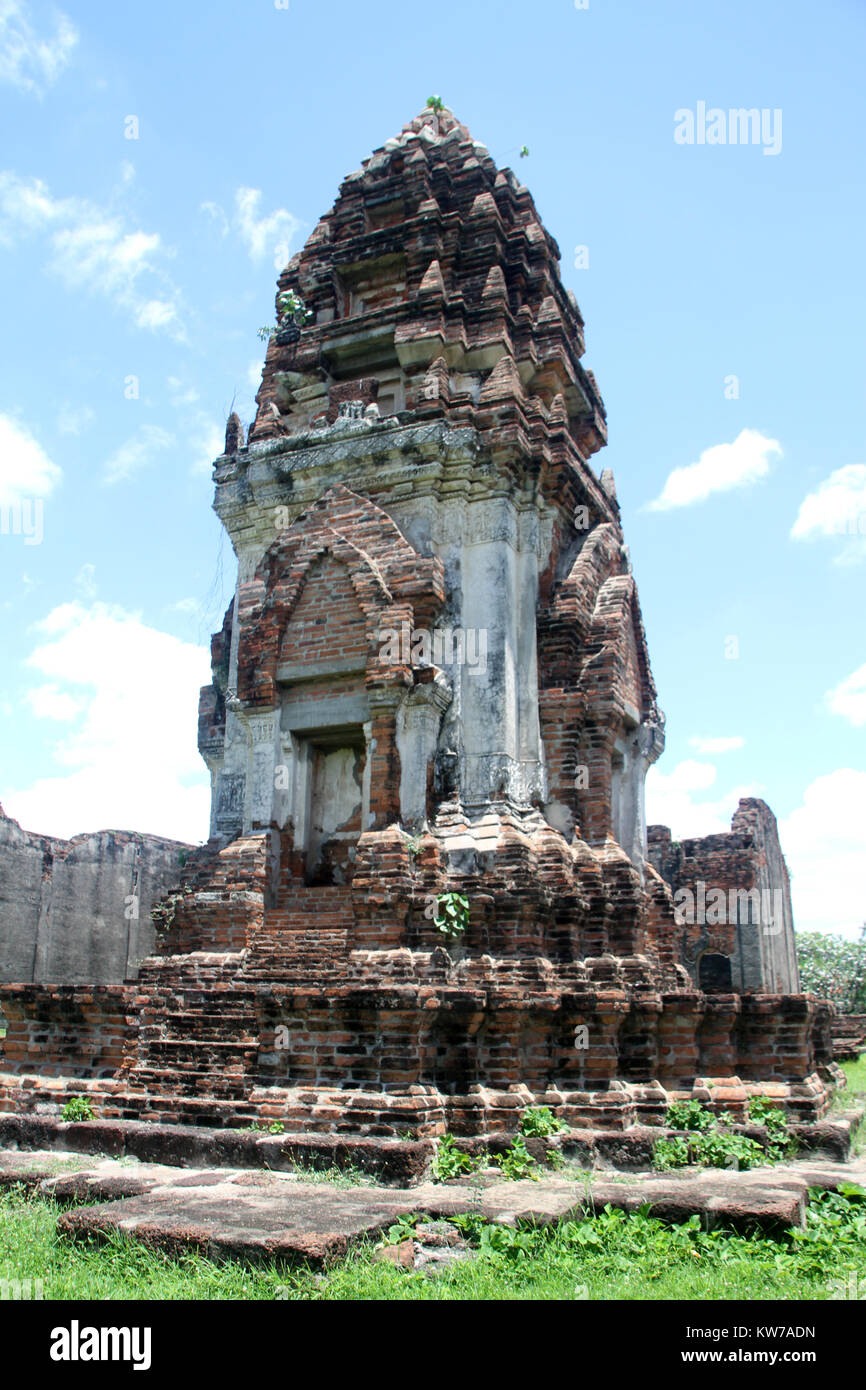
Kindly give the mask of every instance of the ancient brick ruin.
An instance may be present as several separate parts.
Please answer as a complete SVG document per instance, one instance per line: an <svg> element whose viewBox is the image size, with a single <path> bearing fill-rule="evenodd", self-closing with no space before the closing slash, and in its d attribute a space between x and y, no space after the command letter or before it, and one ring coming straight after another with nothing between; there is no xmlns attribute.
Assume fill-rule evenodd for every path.
<svg viewBox="0 0 866 1390"><path fill-rule="evenodd" d="M215 472L215 506L239 558L237 594L213 643L213 683L202 692L198 742L214 779L210 841L184 867L181 888L158 905L158 946L127 991L124 1062L105 1064L117 1034L117 997L107 997L104 1026L93 990L81 1015L78 1073L61 1057L50 1067L36 1040L63 1034L51 1018L76 1007L72 997L6 986L0 995L10 1026L0 1106L39 1106L86 1076L100 1114L231 1125L271 1117L292 1130L387 1134L512 1130L529 1099L550 1105L572 1125L623 1128L660 1119L671 1095L693 1095L742 1116L750 1093L773 1094L800 1119L822 1114L832 1088L828 1006L795 992L795 975L699 989L699 949L675 918L672 890L680 880L647 860L643 792L646 770L663 749L663 729L612 476L589 464L606 439L605 410L593 375L582 367L583 321L529 193L446 111L426 110L343 182L336 203L279 278L278 292L295 296L268 346L256 417L247 435L234 415ZM466 930L447 937L435 925L450 892L469 900Z"/></svg>
<svg viewBox="0 0 866 1390"><path fill-rule="evenodd" d="M670 830L662 825L648 827L648 858L674 892L675 913L681 927L680 956L695 983L706 992L796 994L800 989L788 871L780 844L776 819L769 807L759 798L742 798L734 815L730 832L673 843Z"/></svg>

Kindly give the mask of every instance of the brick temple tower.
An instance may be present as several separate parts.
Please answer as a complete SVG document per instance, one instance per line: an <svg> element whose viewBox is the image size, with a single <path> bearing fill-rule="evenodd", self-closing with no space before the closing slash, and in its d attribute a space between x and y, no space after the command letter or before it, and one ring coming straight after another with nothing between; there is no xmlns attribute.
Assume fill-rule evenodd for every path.
<svg viewBox="0 0 866 1390"><path fill-rule="evenodd" d="M642 624L610 473L597 477L587 461L606 441L604 408L593 377L582 367L583 323L574 296L561 285L556 248L525 189L448 112L428 110L343 183L337 202L278 281L307 307L303 328L291 321L272 338L246 448L236 420L216 472L216 507L240 560L237 596L215 647L215 684L203 696L200 743L214 779L212 836L224 838L274 826L282 833L282 877L347 883L365 858L368 834L395 824L413 835L428 827L445 854L494 854L503 823L536 837L550 827L600 850L614 840L641 875L645 851L643 775L664 744Z"/></svg>
<svg viewBox="0 0 866 1390"><path fill-rule="evenodd" d="M670 1094L694 1094L743 1114L750 1090L768 1089L804 1119L827 1106L827 1008L802 995L702 991L684 966L670 885L646 859L644 774L663 748L663 729L612 476L589 462L606 441L605 410L593 375L583 367L583 321L529 193L447 110L426 110L344 180L335 204L278 279L278 311L249 434L233 415L215 471L215 507L238 555L238 590L212 645L214 682L202 691L198 742L213 779L210 841L185 867L182 887L159 907L158 953L142 963L126 1062L110 1103L117 1113L225 1124L268 1115L293 1128L383 1133L510 1129L532 1096L572 1123L623 1126L660 1117ZM454 936L436 927L450 893L469 901Z"/></svg>

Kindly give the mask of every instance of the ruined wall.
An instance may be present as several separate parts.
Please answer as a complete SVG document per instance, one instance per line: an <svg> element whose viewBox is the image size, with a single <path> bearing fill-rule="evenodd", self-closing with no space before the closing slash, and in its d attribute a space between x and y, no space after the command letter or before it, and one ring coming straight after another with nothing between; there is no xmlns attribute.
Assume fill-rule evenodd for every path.
<svg viewBox="0 0 866 1390"><path fill-rule="evenodd" d="M127 832L107 831L77 836L68 841L25 831L0 809L0 982L71 984L118 983L136 974L139 962L153 950L154 931L150 916L150 906L177 884L182 859L191 847L172 840Z"/></svg>
<svg viewBox="0 0 866 1390"><path fill-rule="evenodd" d="M673 843L668 827L651 825L648 832L648 852L651 863L672 888L679 932L680 959L700 987L711 992L743 992L796 993L800 990L792 912L789 878L781 847L776 819L770 808L759 798L743 798L733 818L731 832Z"/></svg>

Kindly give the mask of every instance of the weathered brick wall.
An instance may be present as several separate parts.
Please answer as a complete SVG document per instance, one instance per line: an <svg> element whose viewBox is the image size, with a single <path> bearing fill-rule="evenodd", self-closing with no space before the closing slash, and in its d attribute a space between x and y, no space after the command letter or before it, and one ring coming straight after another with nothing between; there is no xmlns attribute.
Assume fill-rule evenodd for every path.
<svg viewBox="0 0 866 1390"><path fill-rule="evenodd" d="M302 592L293 609L282 641L279 658L281 662L304 666L347 661L353 658L360 659L361 670L365 667L368 649L367 625L346 567L327 553L312 564L307 573Z"/></svg>
<svg viewBox="0 0 866 1390"><path fill-rule="evenodd" d="M103 831L66 841L25 831L0 809L0 982L112 983L134 976L141 960L152 951L154 937L150 912L151 904L177 884L188 845L158 837L118 831Z"/></svg>
<svg viewBox="0 0 866 1390"><path fill-rule="evenodd" d="M799 983L789 881L774 815L764 801L743 798L733 818L731 832L673 843L668 827L652 826L648 831L649 860L671 888L682 919L679 933L681 958L696 981L711 989L724 987L723 974L715 984L711 970L728 960L731 974L729 987L739 992L798 993Z"/></svg>
<svg viewBox="0 0 866 1390"><path fill-rule="evenodd" d="M0 1070L16 1075L22 1073L57 1076L112 1077L122 1066L126 1047L135 1029L135 1021L132 1015L133 988L124 986L53 986L0 984L0 1009L7 1020L7 1034L0 1046Z"/></svg>
<svg viewBox="0 0 866 1390"><path fill-rule="evenodd" d="M154 954L172 956L175 952L216 951L238 951L244 948L261 928L266 905L273 901L276 885L272 877L277 854L269 831L238 839L225 846L211 844L195 852L184 867L179 890L169 894L154 905L153 914L157 927Z"/></svg>

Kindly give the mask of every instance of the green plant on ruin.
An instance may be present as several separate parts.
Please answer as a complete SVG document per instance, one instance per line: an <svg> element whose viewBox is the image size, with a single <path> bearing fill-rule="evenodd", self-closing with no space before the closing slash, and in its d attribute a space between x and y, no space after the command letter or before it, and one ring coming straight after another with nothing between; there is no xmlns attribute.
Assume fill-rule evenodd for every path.
<svg viewBox="0 0 866 1390"><path fill-rule="evenodd" d="M437 911L434 922L439 932L448 937L454 938L463 934L469 926L469 899L463 895L453 891L438 894L436 899Z"/></svg>
<svg viewBox="0 0 866 1390"><path fill-rule="evenodd" d="M258 337L263 341L268 341L281 330L292 325L300 327L312 317L312 311L307 308L300 296L293 291L289 290L280 293L277 298L278 322L276 326L269 325L259 328Z"/></svg>
<svg viewBox="0 0 866 1390"><path fill-rule="evenodd" d="M750 1104L750 1118L767 1126L768 1142L766 1147L733 1129L734 1117L727 1111L716 1117L697 1101L675 1102L668 1107L666 1121L671 1128L688 1132L659 1139L653 1147L653 1166L662 1172L692 1164L718 1168L748 1169L764 1164L776 1162L792 1153L795 1143L789 1133L784 1114L770 1103L756 1104L754 1113ZM765 1117L772 1114L769 1123Z"/></svg>
<svg viewBox="0 0 866 1390"><path fill-rule="evenodd" d="M426 106L431 109L437 112L441 112L444 108L444 103L439 95L432 95L427 98Z"/></svg>
<svg viewBox="0 0 866 1390"><path fill-rule="evenodd" d="M520 148L519 155L520 158L524 158L529 157L530 152L528 147L525 145Z"/></svg>
<svg viewBox="0 0 866 1390"><path fill-rule="evenodd" d="M421 1217L419 1213L399 1214L396 1221L380 1236L381 1244L388 1246L398 1245L415 1236L415 1228Z"/></svg>
<svg viewBox="0 0 866 1390"><path fill-rule="evenodd" d="M61 1117L64 1122L74 1122L91 1121L95 1119L95 1113L89 1100L85 1097L72 1097L63 1108Z"/></svg>
<svg viewBox="0 0 866 1390"><path fill-rule="evenodd" d="M791 1134L784 1110L769 1098L761 1095L750 1098L749 1107L749 1118L756 1123L763 1125L767 1132L769 1143L768 1152L774 1160L793 1156L799 1147L797 1138Z"/></svg>
<svg viewBox="0 0 866 1390"><path fill-rule="evenodd" d="M697 1100L692 1100L670 1103L666 1113L666 1123L668 1127L678 1130L695 1131L706 1131L713 1127L715 1120L713 1114L709 1111Z"/></svg>
<svg viewBox="0 0 866 1390"><path fill-rule="evenodd" d="M653 1165L659 1172L687 1166L691 1160L689 1141L683 1136L674 1136L670 1138L662 1138L655 1142L653 1149Z"/></svg>
<svg viewBox="0 0 866 1390"><path fill-rule="evenodd" d="M538 1163L529 1152L524 1139L522 1135L518 1135L506 1151L492 1156L493 1163L500 1168L504 1178L509 1181L519 1181L525 1179L538 1180Z"/></svg>
<svg viewBox="0 0 866 1390"><path fill-rule="evenodd" d="M439 1142L432 1166L432 1174L435 1181L443 1182L461 1175L477 1171L480 1162L461 1149L452 1135L446 1133Z"/></svg>
<svg viewBox="0 0 866 1390"><path fill-rule="evenodd" d="M525 1109L521 1118L520 1131L523 1135L531 1137L544 1137L568 1131L568 1125L556 1116L548 1106L533 1106Z"/></svg>

